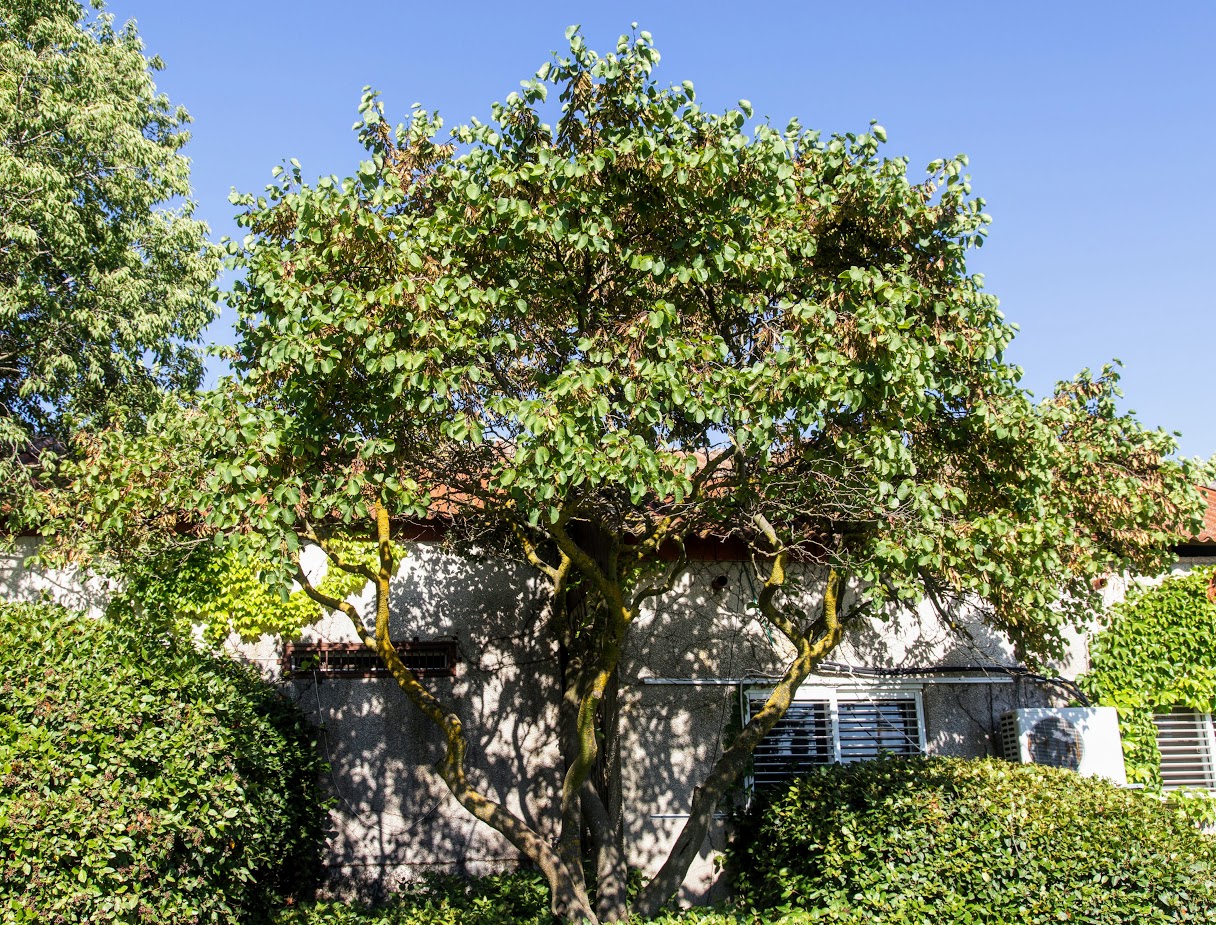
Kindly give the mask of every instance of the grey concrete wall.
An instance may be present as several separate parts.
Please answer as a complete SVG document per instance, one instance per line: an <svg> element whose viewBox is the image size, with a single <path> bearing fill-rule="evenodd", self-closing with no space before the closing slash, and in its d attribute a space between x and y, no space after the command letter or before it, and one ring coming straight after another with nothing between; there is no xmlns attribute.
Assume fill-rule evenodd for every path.
<svg viewBox="0 0 1216 925"><path fill-rule="evenodd" d="M685 819L694 786L702 780L723 747L724 734L739 721L739 686L709 683L726 679L751 679L760 685L781 673L791 654L779 635L762 625L749 606L757 590L743 563L697 563L669 594L652 600L632 627L622 668L620 704L625 821L631 863L649 871L660 865ZM431 682L438 693L458 705L472 739L469 762L474 780L549 836L555 835L561 768L556 739L557 655L542 629L542 608L530 569L514 563L464 561L415 544L396 581L392 604L395 636L456 637L463 657L455 679ZM292 681L294 696L323 726L340 804L333 810L332 874L357 891L376 893L427 870L480 872L515 861L515 851L496 833L471 819L452 799L429 767L440 755L441 739L388 680ZM1011 662L1009 646L967 613L955 615L963 632L950 631L927 608L861 621L832 658L862 668ZM995 676L993 686L925 683L922 690L928 751L937 754L995 754L994 724L1008 707L1050 703L1051 692ZM710 835L684 887L688 901L712 894L719 876L714 857L725 845L721 825ZM353 642L358 637L340 613L311 627L308 638ZM811 680L826 685L881 686L885 683L826 674ZM820 603L814 575L807 575L803 602L812 608ZM356 602L370 616L370 590Z"/></svg>
<svg viewBox="0 0 1216 925"><path fill-rule="evenodd" d="M454 678L428 679L427 684L442 700L456 706L469 737L468 772L473 784L549 837L556 836L555 798L562 774L555 733L557 710L556 651L544 633L542 607L531 568L510 562L472 562L448 556L424 545L412 545L395 581L391 601L393 638L455 638L461 655ZM431 767L442 756L442 736L388 678L346 680L306 678L285 683L301 707L323 728L323 745L333 770L329 786L338 802L331 812L334 831L327 864L338 889L376 897L427 871L482 874L518 864L518 853L501 835L475 820L460 807ZM305 639L357 643L358 637L346 616L334 613L307 630ZM371 587L353 600L371 623L375 600ZM260 646L244 654L264 659Z"/></svg>
<svg viewBox="0 0 1216 925"><path fill-rule="evenodd" d="M627 757L624 790L631 862L650 871L663 861L690 809L693 786L703 780L724 745L724 736L740 722L739 687L677 682L750 679L759 687L782 672L793 653L780 635L761 624L750 607L759 584L744 563L698 563L670 594L657 600L641 614L633 628L623 668L622 751ZM989 683L943 683L933 679L880 679L826 672L808 678L808 685L847 687L860 694L901 684L921 691L928 754L997 755L996 727L1003 712L1016 706L1039 706L1062 701L1059 693L994 672ZM985 628L978 614L968 610L953 615L958 631L945 626L926 603L914 611L863 619L852 628L830 660L860 669L1014 663L1008 642ZM718 895L719 868L715 856L724 849L725 833L720 824L707 840L684 886L685 901ZM813 609L822 603L815 574L807 574L800 603Z"/></svg>

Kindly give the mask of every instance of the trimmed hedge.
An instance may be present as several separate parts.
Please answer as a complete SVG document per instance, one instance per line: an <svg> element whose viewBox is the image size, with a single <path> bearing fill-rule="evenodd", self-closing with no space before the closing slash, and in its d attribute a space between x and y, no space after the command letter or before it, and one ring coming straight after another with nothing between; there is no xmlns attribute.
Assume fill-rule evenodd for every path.
<svg viewBox="0 0 1216 925"><path fill-rule="evenodd" d="M795 782L749 816L732 853L740 899L770 913L797 910L797 921L860 923L1088 922L1092 923L1216 922L1216 843L1155 798L1070 772L1033 765L1017 766L998 760L923 759L903 761L888 760L829 767Z"/></svg>
<svg viewBox="0 0 1216 925"><path fill-rule="evenodd" d="M154 624L92 619L49 604L4 604L0 608L0 911L2 922L227 923L262 919L282 896L310 886L319 870L319 850L324 828L318 773L322 768L304 717L251 670L226 658L207 655Z"/></svg>
<svg viewBox="0 0 1216 925"><path fill-rule="evenodd" d="M537 872L523 871L476 878L435 875L416 883L406 883L385 906L373 907L355 903L323 902L305 905L281 912L275 920L275 925L509 925L552 925L553 919L549 912L549 896L545 881Z"/></svg>

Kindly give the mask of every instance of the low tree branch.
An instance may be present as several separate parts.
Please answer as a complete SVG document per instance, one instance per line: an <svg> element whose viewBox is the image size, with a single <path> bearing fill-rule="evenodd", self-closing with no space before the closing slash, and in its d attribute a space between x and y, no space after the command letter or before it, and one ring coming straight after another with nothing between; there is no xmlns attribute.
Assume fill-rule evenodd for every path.
<svg viewBox="0 0 1216 925"><path fill-rule="evenodd" d="M386 509L378 504L376 511L377 536L380 567L376 574L376 625L374 635L368 631L354 605L327 595L314 588L301 567L297 566L297 579L309 597L323 606L346 614L365 645L377 653L400 688L414 705L442 732L445 740L445 752L435 769L458 802L476 818L502 834L542 871L550 885L553 915L577 920L581 918L594 922L595 918L580 877L576 880L558 855L541 835L500 804L479 792L468 780L465 769L468 744L460 717L427 689L404 663L389 638L390 614L389 606L393 559L389 520Z"/></svg>

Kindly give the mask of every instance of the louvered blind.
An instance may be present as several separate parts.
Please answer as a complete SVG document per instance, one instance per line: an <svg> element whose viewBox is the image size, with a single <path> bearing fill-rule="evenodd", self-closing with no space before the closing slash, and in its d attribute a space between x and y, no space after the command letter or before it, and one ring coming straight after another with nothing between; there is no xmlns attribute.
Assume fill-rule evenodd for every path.
<svg viewBox="0 0 1216 925"><path fill-rule="evenodd" d="M833 763L873 759L883 755L910 756L920 754L922 749L918 703L916 696L899 697L888 695L869 698L851 694L820 700L796 700L779 722L757 747L753 755L753 784L758 788L774 785L807 772L815 767ZM749 716L758 711L767 699L764 694L748 696Z"/></svg>
<svg viewBox="0 0 1216 925"><path fill-rule="evenodd" d="M921 749L915 699L886 699L871 701L839 702L840 761L845 762L873 759L885 755L908 757L919 754Z"/></svg>
<svg viewBox="0 0 1216 925"><path fill-rule="evenodd" d="M829 703L824 702L794 702L774 728L757 747L753 754L754 784L759 787L775 784L806 772L814 767L831 763L833 759L833 739L830 721ZM751 708L754 713L763 705L765 697L751 700Z"/></svg>
<svg viewBox="0 0 1216 925"><path fill-rule="evenodd" d="M1184 710L1175 710L1169 713L1154 715L1157 731L1157 742L1161 756L1161 770L1163 787L1168 790L1183 787L1216 789L1216 733L1212 715Z"/></svg>

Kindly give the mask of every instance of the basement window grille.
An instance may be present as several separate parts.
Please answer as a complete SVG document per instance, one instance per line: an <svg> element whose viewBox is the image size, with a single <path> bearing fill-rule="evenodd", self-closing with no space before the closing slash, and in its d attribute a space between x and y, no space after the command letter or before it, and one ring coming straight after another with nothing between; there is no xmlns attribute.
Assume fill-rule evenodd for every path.
<svg viewBox="0 0 1216 925"><path fill-rule="evenodd" d="M1213 715L1180 709L1176 709L1168 713L1154 715L1154 722L1157 728L1157 742L1161 757L1161 775L1163 789L1176 789L1184 787L1216 789L1216 726Z"/></svg>
<svg viewBox="0 0 1216 925"><path fill-rule="evenodd" d="M377 654L360 643L304 642L290 642L285 645L282 660L282 671L284 676L348 679L389 677L390 673ZM421 677L450 677L455 675L455 666L459 659L457 643L453 640L394 640L393 644L404 665Z"/></svg>
<svg viewBox="0 0 1216 925"><path fill-rule="evenodd" d="M758 788L772 786L824 765L874 759L885 755L908 757L923 754L925 737L921 695L917 690L840 691L830 688L804 688L781 719L753 752L752 784ZM768 697L768 691L747 691L745 702L747 717L760 710Z"/></svg>

